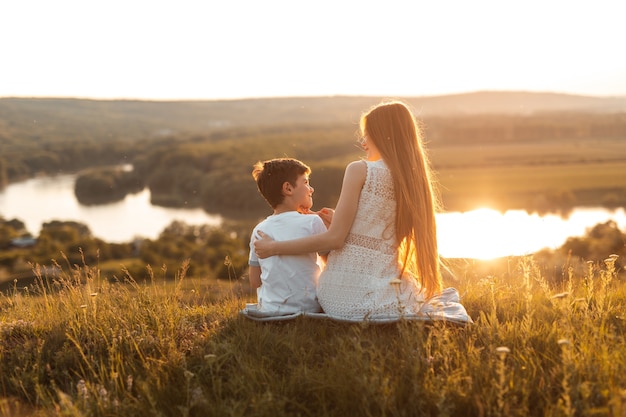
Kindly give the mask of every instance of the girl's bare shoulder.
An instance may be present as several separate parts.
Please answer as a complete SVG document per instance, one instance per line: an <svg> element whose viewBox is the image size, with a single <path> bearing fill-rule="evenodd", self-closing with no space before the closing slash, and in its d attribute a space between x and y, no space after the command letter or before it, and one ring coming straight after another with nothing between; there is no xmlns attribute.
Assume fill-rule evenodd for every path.
<svg viewBox="0 0 626 417"><path fill-rule="evenodd" d="M365 160L357 160L359 161L354 161L349 163L346 168L346 173L351 172L356 174L357 173L366 173L367 169L367 165Z"/></svg>
<svg viewBox="0 0 626 417"><path fill-rule="evenodd" d="M348 183L355 184L359 186L362 186L364 182L367 175L367 166L365 161L362 160L358 161L354 161L348 164L346 168L344 179L344 184Z"/></svg>

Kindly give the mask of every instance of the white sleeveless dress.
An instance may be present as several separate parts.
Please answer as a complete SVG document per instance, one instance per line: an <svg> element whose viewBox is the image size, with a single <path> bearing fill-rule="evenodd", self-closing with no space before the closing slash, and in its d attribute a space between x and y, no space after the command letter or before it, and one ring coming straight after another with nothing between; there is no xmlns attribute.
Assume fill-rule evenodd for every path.
<svg viewBox="0 0 626 417"><path fill-rule="evenodd" d="M324 311L329 316L343 319L354 320L423 316L462 322L472 322L460 303L456 290L449 288L436 297L426 300L418 283L413 279L404 278L398 283L399 267L397 259L397 248L395 237L395 215L396 205L391 174L384 162L380 160L372 162L367 160L367 176L360 195L355 219L342 249L331 252L328 257L327 264L319 278L318 291L318 300Z"/></svg>

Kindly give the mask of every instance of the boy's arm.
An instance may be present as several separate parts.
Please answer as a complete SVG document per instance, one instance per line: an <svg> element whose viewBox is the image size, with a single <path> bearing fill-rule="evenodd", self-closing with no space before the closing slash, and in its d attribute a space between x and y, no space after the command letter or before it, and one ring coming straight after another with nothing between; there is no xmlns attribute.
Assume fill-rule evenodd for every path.
<svg viewBox="0 0 626 417"><path fill-rule="evenodd" d="M258 289L261 285L262 284L261 279L261 270L260 266L249 266L249 281L251 289L254 290Z"/></svg>

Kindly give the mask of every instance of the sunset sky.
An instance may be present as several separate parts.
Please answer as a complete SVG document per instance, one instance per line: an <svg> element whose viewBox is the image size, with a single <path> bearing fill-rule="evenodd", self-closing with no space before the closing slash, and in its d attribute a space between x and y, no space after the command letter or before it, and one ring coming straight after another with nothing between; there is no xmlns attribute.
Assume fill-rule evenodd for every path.
<svg viewBox="0 0 626 417"><path fill-rule="evenodd" d="M579 1L545 0L508 1L464 0L455 1L339 0L298 1L294 0L179 0L173 1L151 0L9 0L0 2L0 42L2 61L0 68L0 96L51 96L104 98L175 99L212 99L257 97L342 95L423 96L486 90L548 91L588 95L626 95L626 30L622 0Z"/></svg>

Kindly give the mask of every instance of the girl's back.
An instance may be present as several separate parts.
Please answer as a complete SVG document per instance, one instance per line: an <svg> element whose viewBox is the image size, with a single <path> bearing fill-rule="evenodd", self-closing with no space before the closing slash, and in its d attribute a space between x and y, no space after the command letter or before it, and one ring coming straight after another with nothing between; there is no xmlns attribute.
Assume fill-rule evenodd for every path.
<svg viewBox="0 0 626 417"><path fill-rule="evenodd" d="M424 299L417 283L411 278L397 282L399 271L397 256L397 245L395 237L395 221L396 205L391 174L383 160L367 161L367 176L360 195L356 215L349 234L342 249L330 253L326 267L319 279L318 299L325 312L330 315L348 318L363 318L373 316L385 316L403 314L415 314L422 306Z"/></svg>

